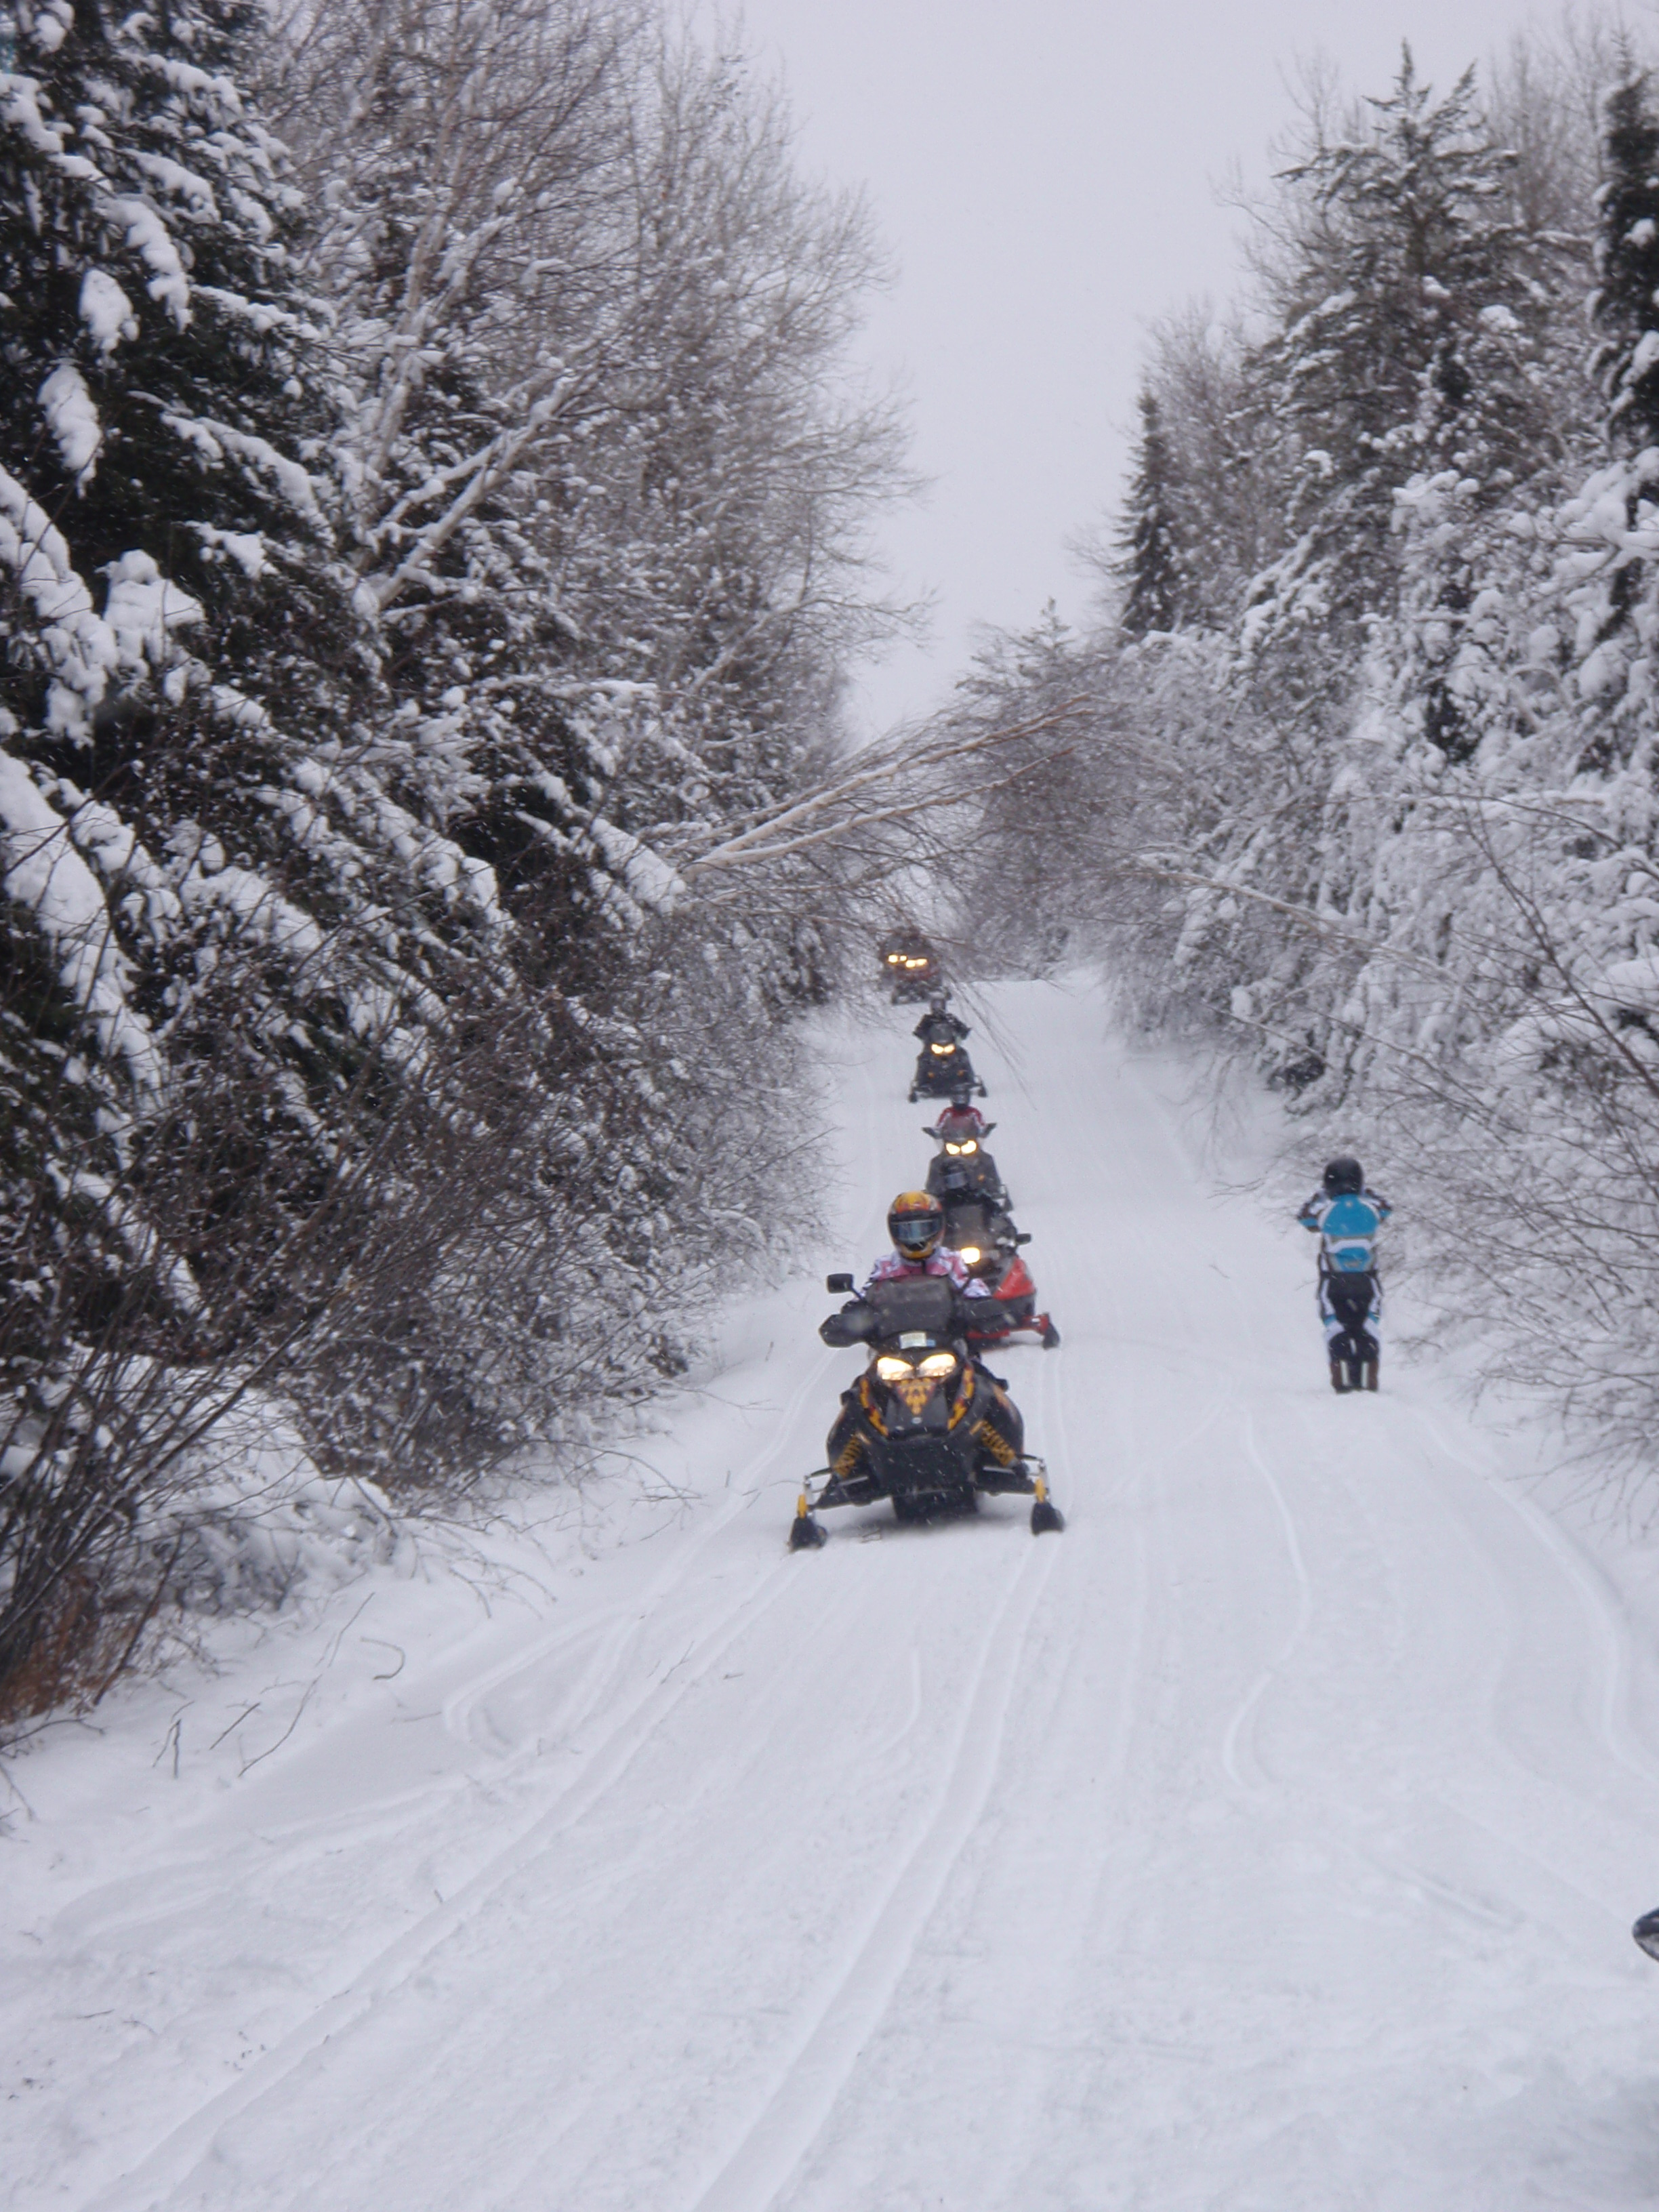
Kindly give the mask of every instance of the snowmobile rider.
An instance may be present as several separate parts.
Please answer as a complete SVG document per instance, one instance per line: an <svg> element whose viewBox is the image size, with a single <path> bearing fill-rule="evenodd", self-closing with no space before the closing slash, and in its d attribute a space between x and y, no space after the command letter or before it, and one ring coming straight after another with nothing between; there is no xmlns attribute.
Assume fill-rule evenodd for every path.
<svg viewBox="0 0 1659 2212"><path fill-rule="evenodd" d="M1386 1200L1367 1188L1359 1161L1342 1156L1327 1164L1321 1186L1297 1212L1298 1222L1321 1239L1316 1302L1327 1341L1333 1388L1340 1393L1363 1386L1373 1391L1377 1388L1382 1294L1376 1261L1376 1237L1393 1210Z"/></svg>
<svg viewBox="0 0 1659 2212"><path fill-rule="evenodd" d="M938 1197L927 1190L901 1192L890 1208L886 1223L894 1249L874 1263L860 1296L876 1284L922 1275L947 1277L962 1294L969 1297L989 1297L987 1285L972 1277L959 1254L942 1243L945 1226L944 1209Z"/></svg>
<svg viewBox="0 0 1659 2212"><path fill-rule="evenodd" d="M981 1142L989 1131L990 1126L978 1108L971 1103L971 1092L964 1086L953 1091L950 1105L942 1111L938 1121L929 1133L939 1139L948 1137L959 1141L969 1136Z"/></svg>
<svg viewBox="0 0 1659 2212"><path fill-rule="evenodd" d="M948 994L936 992L929 1000L928 1011L917 1024L913 1034L925 1047L936 1042L963 1042L971 1033L969 1026L948 1011Z"/></svg>
<svg viewBox="0 0 1659 2212"><path fill-rule="evenodd" d="M906 1191L896 1197L888 1212L888 1228L894 1249L876 1261L859 1297L865 1297L875 1285L926 1275L948 1279L964 1297L984 1300L994 1312L996 1304L986 1285L970 1276L958 1253L943 1245L944 1214L939 1200L927 1191ZM859 1419L867 1399L867 1380L863 1378L842 1395L842 1410L826 1440L826 1462L834 1474L844 1481L854 1476L864 1449ZM990 1377L996 1389L992 1405L975 1433L989 1458L1003 1467L1014 1464L1024 1454L1023 1419L1003 1384ZM837 1346L856 1341L839 1330L840 1313L826 1319L819 1332L826 1344ZM969 1352L969 1364L981 1366L976 1355Z"/></svg>
<svg viewBox="0 0 1659 2212"><path fill-rule="evenodd" d="M953 1194L982 1199L995 1211L1006 1216L1012 1212L1012 1200L992 1156L984 1147L983 1139L988 1126L975 1112L971 1118L978 1128L962 1129L958 1117L943 1115L933 1131L940 1148L928 1167L927 1189L942 1200Z"/></svg>

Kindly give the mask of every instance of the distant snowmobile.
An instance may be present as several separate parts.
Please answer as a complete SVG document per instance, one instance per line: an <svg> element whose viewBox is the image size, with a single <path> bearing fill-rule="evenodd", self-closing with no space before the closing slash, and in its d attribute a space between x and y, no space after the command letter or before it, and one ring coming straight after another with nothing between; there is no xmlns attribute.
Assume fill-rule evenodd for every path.
<svg viewBox="0 0 1659 2212"><path fill-rule="evenodd" d="M813 1516L823 1509L891 1499L896 1519L910 1523L976 1511L981 1494L1032 1495L1031 1533L1062 1529L1064 1518L1048 1498L1044 1464L1024 1450L1023 1423L1006 1389L971 1358L963 1330L966 1307L989 1300L963 1300L948 1277L915 1275L872 1284L823 1322L819 1334L832 1346L868 1346L870 1362L856 1386L843 1395L842 1412L831 1434L832 1464L819 1472L825 1480L815 1497L803 1486L789 1541L793 1551L821 1545L826 1534ZM827 1279L832 1295L853 1291L852 1275L835 1274Z"/></svg>
<svg viewBox="0 0 1659 2212"><path fill-rule="evenodd" d="M918 1059L908 1096L912 1103L921 1097L949 1097L963 1089L986 1096L986 1087L977 1077L963 1046L953 1038L943 1037L924 1044Z"/></svg>
<svg viewBox="0 0 1659 2212"><path fill-rule="evenodd" d="M939 987L940 963L929 941L917 931L900 929L890 933L882 940L878 951L884 976L892 983L891 1002L896 1004L926 1000Z"/></svg>
<svg viewBox="0 0 1659 2212"><path fill-rule="evenodd" d="M1659 1907L1644 1913L1636 1921L1632 1929L1633 1938L1639 1947L1651 1958L1659 1960Z"/></svg>

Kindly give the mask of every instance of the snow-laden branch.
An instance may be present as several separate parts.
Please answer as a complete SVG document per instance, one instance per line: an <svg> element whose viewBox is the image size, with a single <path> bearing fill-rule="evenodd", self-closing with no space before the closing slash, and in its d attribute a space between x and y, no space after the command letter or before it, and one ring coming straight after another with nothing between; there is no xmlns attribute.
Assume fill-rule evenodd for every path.
<svg viewBox="0 0 1659 2212"><path fill-rule="evenodd" d="M706 850L677 861L684 875L769 860L880 821L951 807L989 786L964 787L943 777L934 790L902 799L882 798L882 789L936 770L945 770L998 748L1071 730L1083 701L1070 701L1032 718L974 733L948 732L934 739L891 741L857 771L790 800L754 812L744 827L728 832ZM692 830L679 833L684 839L699 834Z"/></svg>

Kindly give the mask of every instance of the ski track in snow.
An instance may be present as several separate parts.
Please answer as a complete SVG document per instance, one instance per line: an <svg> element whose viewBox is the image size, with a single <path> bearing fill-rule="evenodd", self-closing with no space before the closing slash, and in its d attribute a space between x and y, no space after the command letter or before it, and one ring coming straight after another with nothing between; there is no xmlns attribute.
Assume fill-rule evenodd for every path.
<svg viewBox="0 0 1659 2212"><path fill-rule="evenodd" d="M1385 1361L1380 1396L1336 1400L1326 1386L1306 1239L1212 1187L1185 1134L1180 1068L1115 1039L1091 994L1033 984L987 994L1004 1053L975 1037L1003 1166L1063 1348L1000 1354L1069 1526L1034 1543L1018 1499L951 1527L899 1528L886 1510L830 1515L823 1553L787 1553L788 1514L856 1359L819 1346L816 1276L753 1305L751 1349L638 1451L688 1503L616 1510L611 1540L553 1541L541 1576L552 1602L479 1612L448 1585L369 1581L312 1628L250 1642L216 1681L125 1691L102 1743L52 1739L17 1769L28 1803L0 1838L11 1930L0 1954L0 2202L25 2212L1583 2212L1659 2202L1659 1974L1629 1943L1629 1919L1659 1898L1659 1673L1645 1553L1549 1514L1528 1489L1525 1444L1462 1410L1432 1372ZM825 1264L861 1267L881 1245L887 1198L921 1177L925 1110L903 1103L915 1013L898 1007L839 1039L844 1243Z"/></svg>

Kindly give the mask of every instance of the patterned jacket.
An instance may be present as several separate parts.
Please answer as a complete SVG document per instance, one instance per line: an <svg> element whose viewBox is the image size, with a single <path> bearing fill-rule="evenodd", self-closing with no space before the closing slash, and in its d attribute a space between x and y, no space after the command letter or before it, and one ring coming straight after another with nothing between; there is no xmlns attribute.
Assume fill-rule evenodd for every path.
<svg viewBox="0 0 1659 2212"><path fill-rule="evenodd" d="M860 1294L866 1296L875 1284L927 1275L948 1278L960 1291L969 1297L991 1296L986 1283L970 1275L967 1265L954 1249L941 1247L922 1262L911 1261L896 1251L883 1255L874 1265Z"/></svg>
<svg viewBox="0 0 1659 2212"><path fill-rule="evenodd" d="M1338 1274L1375 1272L1376 1239L1392 1209L1385 1200L1368 1190L1331 1196L1322 1189L1313 1194L1297 1216L1303 1227L1321 1237L1321 1268Z"/></svg>

